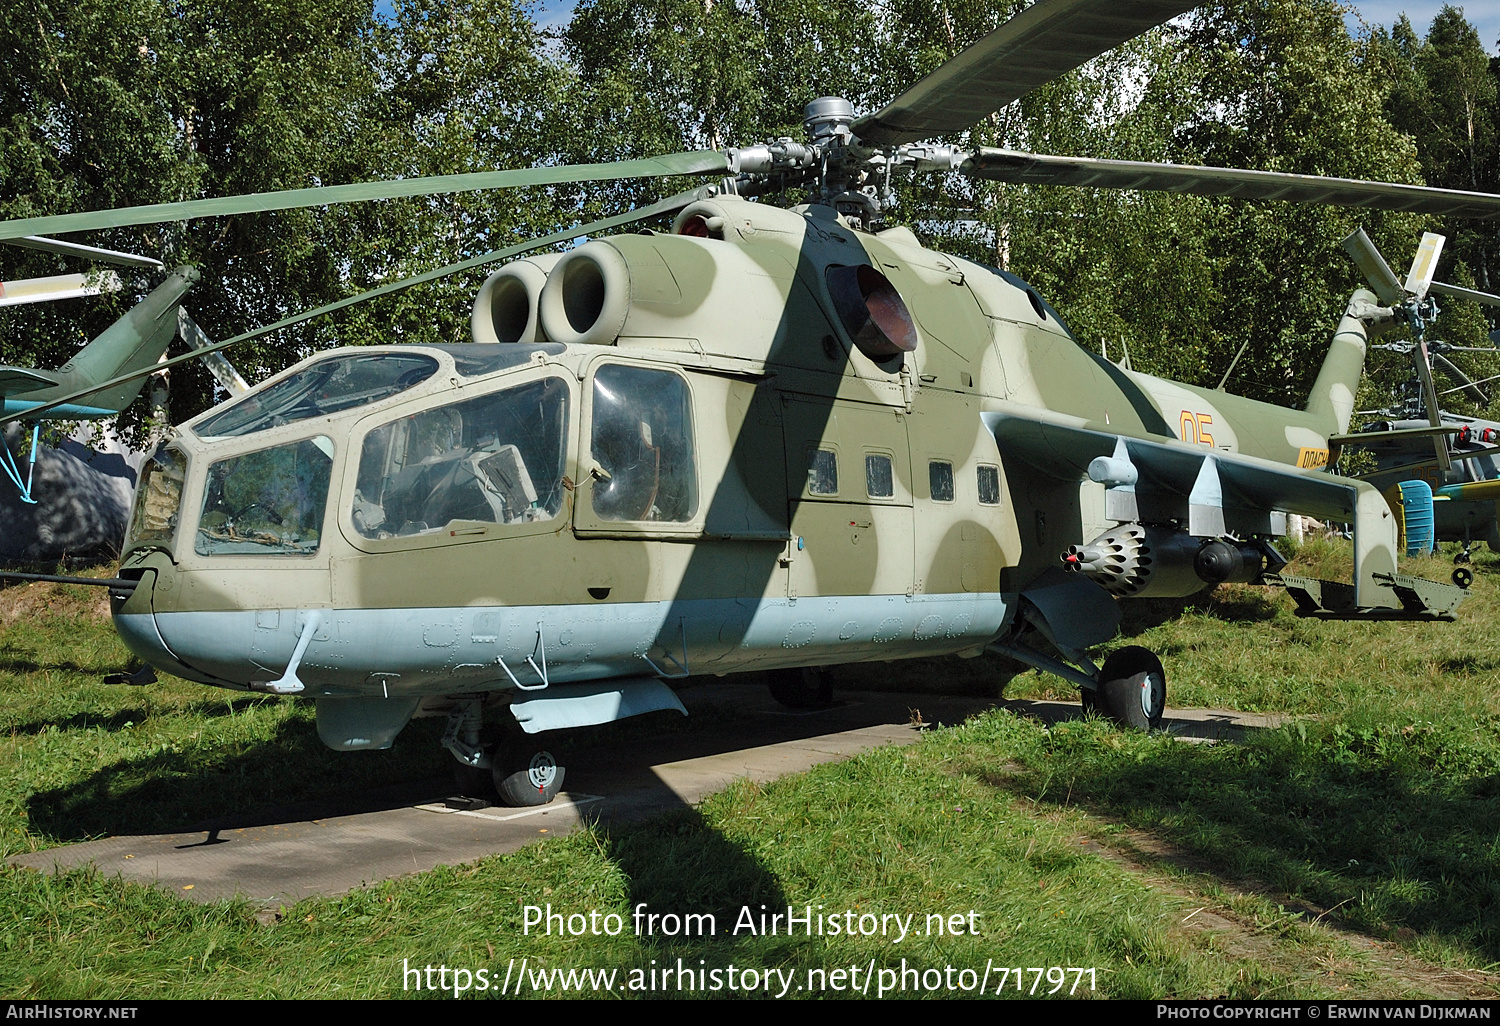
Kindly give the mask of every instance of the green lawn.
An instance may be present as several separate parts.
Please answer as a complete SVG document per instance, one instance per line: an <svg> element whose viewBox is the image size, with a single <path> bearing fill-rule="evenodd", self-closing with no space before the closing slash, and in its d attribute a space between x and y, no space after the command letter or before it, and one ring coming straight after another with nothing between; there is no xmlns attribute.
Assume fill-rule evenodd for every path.
<svg viewBox="0 0 1500 1026"><path fill-rule="evenodd" d="M614 995L661 995L660 970L673 969L673 995L695 969L693 995L736 970L735 994L785 991L788 996L907 984L906 995L965 996L988 968L987 993L996 989L999 968L1094 968L1090 975L1064 973L1061 990L1106 997L1437 995L1456 973L1483 986L1500 949L1500 802L1494 564L1486 564L1456 625L1323 624L1292 617L1288 600L1263 589L1232 587L1191 603L1151 603L1130 611L1121 641L1161 652L1170 677L1169 703L1297 713L1289 727L1256 733L1242 745L1203 745L1119 731L1097 720L1047 727L1004 711L763 787L741 784L691 810L638 826L583 831L507 855L289 907L273 919L242 903L203 905L92 873L0 872L0 991L14 998L428 996L403 969L434 967L433 979L491 996L505 977L584 968L616 972ZM180 829L227 807L242 812L445 772L437 721L416 722L391 751L347 758L321 748L307 702L233 695L167 679L148 688L104 687L99 678L125 664L96 591L34 585L0 592L0 823L7 855L115 832ZM1056 678L1008 671L990 660L841 667L839 685L1045 697L1074 697ZM907 937L732 932L743 910L762 906L908 929ZM619 915L619 936L523 933L523 908L550 904L555 913ZM713 937L636 937L630 913L644 903L648 911L715 916ZM1298 572L1334 577L1348 554L1335 542L1304 547ZM1022 973L1022 990L1050 991L1057 975ZM1410 571L1446 578L1448 562L1413 560ZM964 931L921 936L933 914Z"/></svg>

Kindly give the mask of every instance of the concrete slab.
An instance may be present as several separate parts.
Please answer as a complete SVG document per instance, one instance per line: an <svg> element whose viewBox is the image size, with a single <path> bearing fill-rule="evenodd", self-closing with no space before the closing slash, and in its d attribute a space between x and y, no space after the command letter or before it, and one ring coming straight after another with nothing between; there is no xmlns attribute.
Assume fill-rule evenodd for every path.
<svg viewBox="0 0 1500 1026"><path fill-rule="evenodd" d="M338 894L359 886L513 850L542 838L567 834L587 822L621 822L691 806L739 778L763 782L886 745L912 743L924 726L956 723L995 704L1050 723L1079 716L1078 703L1010 701L924 695L849 693L833 708L808 712L785 711L758 690L729 683L685 689L681 696L691 712L729 707L707 731L601 746L571 758L567 770L568 793L541 809L448 808L451 781L423 781L360 798L228 816L179 834L120 836L57 848L10 860L45 871L85 864L201 902L241 896L266 909L318 894ZM1171 710L1168 729L1185 738L1237 738L1249 729L1276 725L1273 718L1210 710Z"/></svg>

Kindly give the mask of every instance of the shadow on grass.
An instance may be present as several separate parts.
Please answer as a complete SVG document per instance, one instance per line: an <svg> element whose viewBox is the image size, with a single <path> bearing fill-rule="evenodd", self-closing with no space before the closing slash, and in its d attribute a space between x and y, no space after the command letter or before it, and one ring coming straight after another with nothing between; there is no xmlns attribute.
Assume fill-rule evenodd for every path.
<svg viewBox="0 0 1500 1026"><path fill-rule="evenodd" d="M106 835L150 834L216 827L223 829L253 826L311 814L327 816L406 805L413 799L403 791L390 791L391 786L436 780L438 800L452 787L445 753L437 744L443 721L421 720L408 727L395 747L385 751L338 753L322 745L310 720L288 720L278 724L271 740L242 746L238 751L195 749L181 752L165 748L146 756L118 762L96 772L74 785L31 794L26 803L31 830L58 844ZM270 820L256 813L275 809Z"/></svg>
<svg viewBox="0 0 1500 1026"><path fill-rule="evenodd" d="M1444 673L1463 674L1480 674L1489 673L1500 668L1500 654L1482 654L1466 653L1441 660L1438 664Z"/></svg>
<svg viewBox="0 0 1500 1026"><path fill-rule="evenodd" d="M1342 725L1260 732L1246 746L1189 746L1142 739L1125 745L1093 743L1084 724L1054 729L1048 758L1017 778L974 768L970 772L994 786L1023 791L1046 802L1082 804L1120 818L1167 841L1196 868L1206 868L1228 880L1251 880L1291 897L1309 900L1348 926L1385 938L1433 934L1474 951L1485 961L1500 959L1500 780L1493 756L1465 746L1459 731L1427 726L1350 727Z"/></svg>
<svg viewBox="0 0 1500 1026"><path fill-rule="evenodd" d="M778 878L751 853L710 825L694 808L682 805L643 823L600 827L597 833L606 854L628 882L630 911L643 916L638 922L639 968L666 974L654 996L695 996L721 989L699 974L700 970L720 969L750 954L751 965L779 964L793 957L797 945L784 926L788 900ZM767 917L778 912L783 918L779 935L763 937L759 934L762 910ZM744 930L746 909L756 929Z"/></svg>
<svg viewBox="0 0 1500 1026"><path fill-rule="evenodd" d="M70 660L62 660L47 662L39 662L31 658L30 653L18 653L13 649L0 649L0 673L11 673L19 675L44 671L75 673L88 677L101 678L110 673L118 671L118 667L106 662L102 664L89 666Z"/></svg>
<svg viewBox="0 0 1500 1026"><path fill-rule="evenodd" d="M32 736L51 730L62 732L81 730L99 730L110 732L133 728L146 721L151 714L142 706L118 709L108 715L80 713L61 719L38 720L7 727L7 733L20 736Z"/></svg>
<svg viewBox="0 0 1500 1026"><path fill-rule="evenodd" d="M1211 591L1183 598L1159 598L1135 599L1122 603L1121 633L1126 637L1133 637L1175 620L1190 612L1194 612L1230 623L1249 623L1271 621L1283 610L1279 590L1263 587L1239 586L1222 586Z"/></svg>

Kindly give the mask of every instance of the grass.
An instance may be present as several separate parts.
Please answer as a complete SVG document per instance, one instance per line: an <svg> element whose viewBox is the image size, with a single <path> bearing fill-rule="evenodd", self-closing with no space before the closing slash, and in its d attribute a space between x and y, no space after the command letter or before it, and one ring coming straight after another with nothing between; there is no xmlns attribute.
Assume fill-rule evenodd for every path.
<svg viewBox="0 0 1500 1026"><path fill-rule="evenodd" d="M513 853L288 907L274 920L242 902L202 905L85 870L55 875L0 869L0 990L10 998L429 996L403 985L402 965L485 969L496 986L514 959L535 970L615 968L619 987L660 967L777 969L806 985L811 970L880 970L1052 966L1095 967L1096 997L1389 997L1438 994L1454 972L1476 978L1500 959L1500 757L1493 622L1499 597L1487 563L1455 625L1321 624L1293 617L1289 602L1262 589L1229 586L1194 601L1139 604L1119 641L1160 651L1171 675L1171 704L1292 712L1300 718L1235 745L1192 745L1079 720L1049 728L1003 711L763 787L740 784L692 809L636 826L581 831ZM390 752L340 756L317 743L309 702L223 694L171 679L146 688L106 687L97 681L125 663L96 591L35 584L0 595L0 852L11 855L114 832L183 829L228 807L243 812L444 773L436 720L414 723ZM975 913L979 936L763 936L729 932L743 907L912 916ZM839 669L839 684L1044 698L1076 697L1055 679L957 659ZM629 915L641 903L661 912L714 914L715 937L549 936L523 932L522 907L550 903L557 912ZM1347 574L1346 549L1318 542L1300 550L1297 571L1317 576ZM1449 564L1433 558L1405 568L1428 577L1445 577ZM931 994L963 996L961 975Z"/></svg>

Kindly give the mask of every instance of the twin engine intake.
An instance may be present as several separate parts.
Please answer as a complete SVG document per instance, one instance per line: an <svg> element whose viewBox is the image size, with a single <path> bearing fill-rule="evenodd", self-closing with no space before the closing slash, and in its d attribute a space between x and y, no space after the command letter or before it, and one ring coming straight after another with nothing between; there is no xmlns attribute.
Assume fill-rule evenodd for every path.
<svg viewBox="0 0 1500 1026"><path fill-rule="evenodd" d="M1249 583L1286 563L1266 542L1198 538L1183 532L1130 522L1119 526L1082 545L1071 545L1061 558L1066 571L1083 573L1115 597L1185 597L1222 582Z"/></svg>
<svg viewBox="0 0 1500 1026"><path fill-rule="evenodd" d="M547 341L569 344L610 344L618 337L630 307L630 273L624 257L614 248L602 242L591 242L565 254L544 254L506 264L486 278L476 298L471 317L471 329L475 343L517 342L526 344Z"/></svg>

